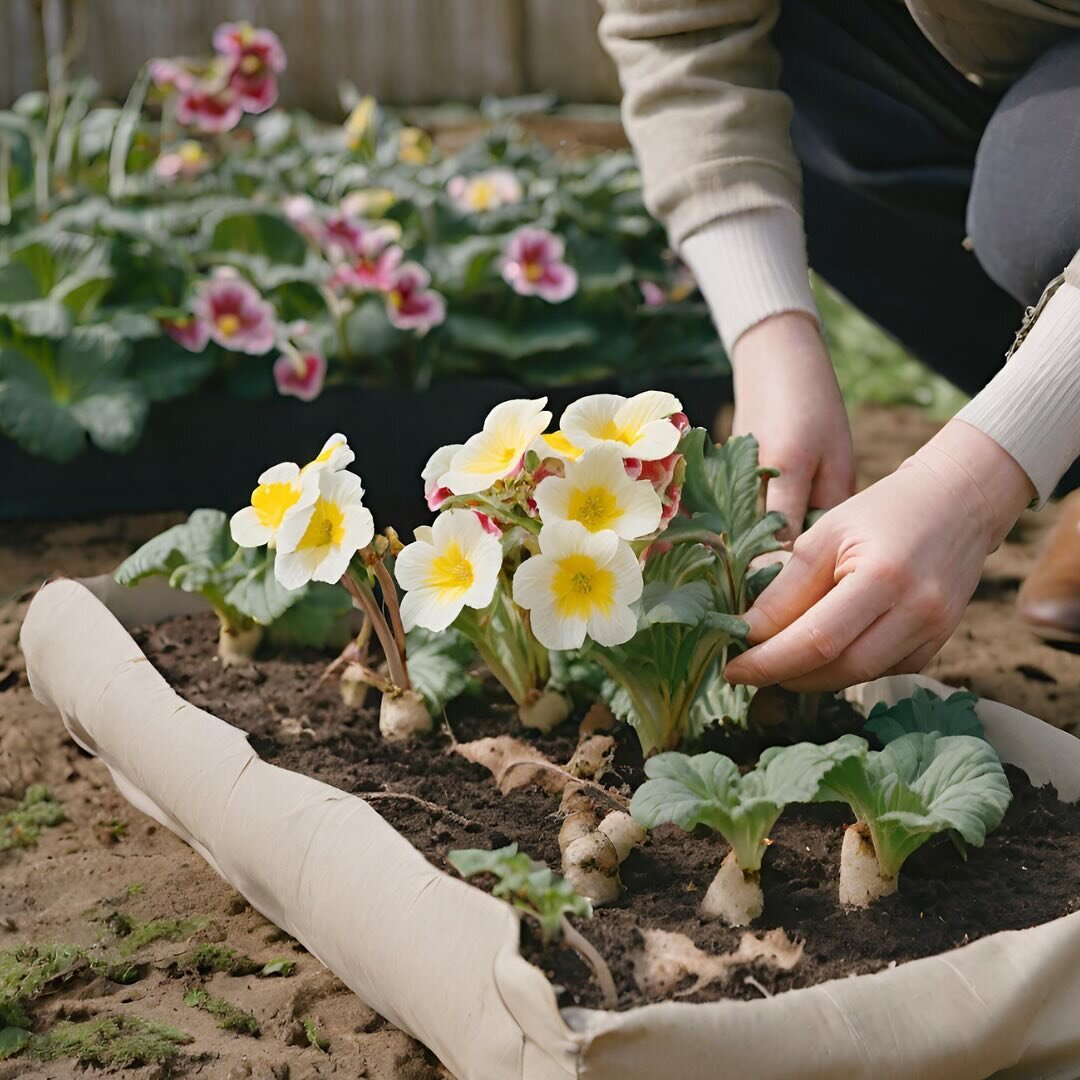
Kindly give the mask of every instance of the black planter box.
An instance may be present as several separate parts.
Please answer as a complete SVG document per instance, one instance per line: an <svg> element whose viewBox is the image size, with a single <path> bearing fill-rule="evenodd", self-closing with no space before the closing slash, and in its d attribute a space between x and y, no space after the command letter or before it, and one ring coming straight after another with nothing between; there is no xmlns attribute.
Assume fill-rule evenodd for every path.
<svg viewBox="0 0 1080 1080"><path fill-rule="evenodd" d="M334 388L310 404L283 397L248 402L222 391L202 393L153 406L145 436L132 452L119 456L92 448L63 466L25 453L12 442L0 437L0 473L7 481L0 490L0 519L76 518L107 513L215 507L231 511L246 504L260 472L279 461L306 462L318 451L327 436L338 430L347 436L358 457L353 467L362 477L378 527L393 525L404 535L431 518L424 502L420 473L430 454L441 445L462 441L479 429L490 407L512 397L539 397L545 392L495 380L445 381L423 392L398 389ZM557 419L565 405L589 392L616 392L630 395L650 386L676 393L693 423L710 428L720 407L733 399L729 376L673 373L653 379L643 377L548 390L549 406Z"/></svg>

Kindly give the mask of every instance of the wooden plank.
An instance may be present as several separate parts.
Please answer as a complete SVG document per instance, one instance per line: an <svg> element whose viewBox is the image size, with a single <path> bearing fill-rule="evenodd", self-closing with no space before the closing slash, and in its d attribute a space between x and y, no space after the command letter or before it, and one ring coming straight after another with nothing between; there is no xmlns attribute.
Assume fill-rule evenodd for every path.
<svg viewBox="0 0 1080 1080"><path fill-rule="evenodd" d="M282 101L332 115L339 114L337 84L343 77L391 104L423 104L448 99L476 100L486 94L511 95L525 91L521 51L521 0L185 0L84 0L89 10L87 40L76 67L97 77L108 96L122 97L144 60L161 55L200 55L209 52L212 29L226 19L244 18L277 31L289 53L289 68L282 81ZM31 0L2 0L0 26L6 41L20 43L2 77L3 101L38 82L37 64L22 45L36 17Z"/></svg>
<svg viewBox="0 0 1080 1080"><path fill-rule="evenodd" d="M1 0L0 5L0 39L4 44L4 59L0 67L0 105L6 106L24 91L44 85L45 76L39 17L32 0Z"/></svg>
<svg viewBox="0 0 1080 1080"><path fill-rule="evenodd" d="M554 90L563 101L584 102L619 102L620 91L613 63L601 47L597 35L600 8L596 0L523 0L523 53L526 81L530 90L536 92Z"/></svg>

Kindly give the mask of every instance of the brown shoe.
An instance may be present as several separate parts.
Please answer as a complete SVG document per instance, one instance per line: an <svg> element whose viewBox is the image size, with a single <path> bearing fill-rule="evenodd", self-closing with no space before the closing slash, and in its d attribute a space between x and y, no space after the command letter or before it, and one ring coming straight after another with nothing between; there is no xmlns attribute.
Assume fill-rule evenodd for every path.
<svg viewBox="0 0 1080 1080"><path fill-rule="evenodd" d="M1080 641L1080 490L1067 497L1062 504L1060 517L1034 567L1018 594L1019 615L1042 637L1053 640Z"/></svg>

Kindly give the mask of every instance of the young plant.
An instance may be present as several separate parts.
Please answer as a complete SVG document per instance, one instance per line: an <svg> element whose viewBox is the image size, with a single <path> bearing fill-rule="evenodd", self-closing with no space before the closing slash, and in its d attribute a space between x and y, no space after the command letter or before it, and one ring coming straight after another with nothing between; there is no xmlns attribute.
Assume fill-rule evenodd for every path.
<svg viewBox="0 0 1080 1080"><path fill-rule="evenodd" d="M1000 823L1012 796L1002 765L993 747L983 739L969 735L940 735L935 732L913 732L893 738L880 752L870 752L864 739L845 735L831 747L845 746L843 757L824 779L815 801L846 801L856 816L856 823L847 828L842 846L839 889L841 903L862 907L896 891L900 871L906 859L936 834L953 830L965 843L981 848L988 833Z"/></svg>
<svg viewBox="0 0 1080 1080"><path fill-rule="evenodd" d="M264 552L242 549L230 538L228 517L218 510L202 509L194 511L185 523L172 527L143 545L121 564L113 576L119 584L133 586L151 577L164 577L171 587L203 596L217 614L220 624L218 653L224 665L250 660L268 628L281 642L321 646L339 636L350 605L320 584L292 591L281 586L274 577L272 558Z"/></svg>
<svg viewBox="0 0 1080 1080"><path fill-rule="evenodd" d="M870 711L864 728L877 736L884 745L904 735L915 732L932 733L949 736L962 735L985 738L983 727L975 711L977 696L967 691L956 691L945 700L926 688L919 687L910 697L902 699L890 706L880 701Z"/></svg>
<svg viewBox="0 0 1080 1080"><path fill-rule="evenodd" d="M859 748L840 740L823 748L809 743L766 749L755 769L743 776L731 759L714 751L692 756L676 753L662 753L646 761L647 781L635 792L630 809L634 818L648 828L671 822L688 831L702 825L720 834L732 846L703 899L702 913L736 926L746 925L762 914L764 900L760 884L761 861L769 843L769 834L787 804L813 800L824 778Z"/></svg>
<svg viewBox="0 0 1080 1080"><path fill-rule="evenodd" d="M561 937L570 947L574 948L591 967L605 997L607 1006L614 1007L617 997L613 979L606 963L597 951L567 920L568 914L591 919L592 907L589 900L577 894L570 884L543 864L535 861L519 850L516 843L497 850L462 849L449 852L447 858L452 867L464 878L486 873L494 876L493 895L508 902L536 920L540 927L543 943L548 944Z"/></svg>

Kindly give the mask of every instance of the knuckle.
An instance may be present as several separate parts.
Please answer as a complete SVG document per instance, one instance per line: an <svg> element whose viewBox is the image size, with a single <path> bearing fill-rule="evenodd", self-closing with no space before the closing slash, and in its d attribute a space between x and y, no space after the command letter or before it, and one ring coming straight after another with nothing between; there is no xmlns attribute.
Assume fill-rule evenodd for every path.
<svg viewBox="0 0 1080 1080"><path fill-rule="evenodd" d="M938 585L924 587L912 600L912 604L914 612L924 626L937 627L944 623L948 614L948 602L943 589Z"/></svg>
<svg viewBox="0 0 1080 1080"><path fill-rule="evenodd" d="M820 658L823 663L829 663L836 659L840 651L838 644L832 636L819 627L811 626L806 629L809 644L814 654Z"/></svg>
<svg viewBox="0 0 1080 1080"><path fill-rule="evenodd" d="M899 594L905 591L910 587L912 580L912 573L909 565L904 559L884 559L875 564L873 572L877 580L892 594Z"/></svg>

